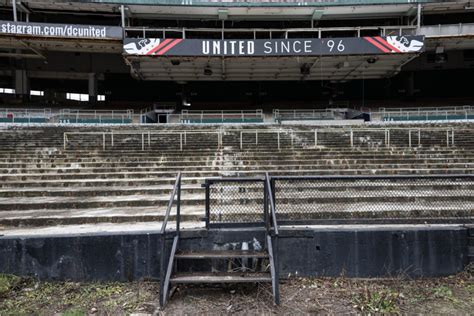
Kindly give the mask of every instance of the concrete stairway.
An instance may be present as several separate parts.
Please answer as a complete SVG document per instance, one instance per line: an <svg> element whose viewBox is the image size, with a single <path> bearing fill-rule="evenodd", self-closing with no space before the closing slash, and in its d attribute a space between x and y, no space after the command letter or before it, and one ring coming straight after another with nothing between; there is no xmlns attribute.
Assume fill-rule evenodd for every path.
<svg viewBox="0 0 474 316"><path fill-rule="evenodd" d="M298 126L286 127L277 133L279 126L151 127L103 127L17 127L0 130L0 226L43 226L86 223L158 221L162 219L177 171L182 171L182 221L199 221L204 215L204 190L201 185L206 177L262 176L266 172L274 175L409 175L474 174L474 124L461 123L447 126L416 125L400 128L392 124L388 143L386 126L372 126L373 130L336 128L314 132L314 128ZM321 206L314 208L315 218L345 218L369 216L359 206L371 204L366 210L375 217L420 216L446 217L445 210L458 211L462 217L472 217L472 210L452 209L453 200L474 204L473 183L465 180L463 183L424 183L422 188L407 184L400 186L374 185L368 191L366 183L346 183L343 192L335 182L324 187L331 195L314 197L310 204ZM283 205L304 204L303 194L289 192L282 202L281 217L290 216L291 211ZM396 206L401 203L412 203L414 199L427 201L425 209L415 214ZM230 198L225 203L240 203ZM75 132L84 132L97 134L71 134ZM65 144L64 132L69 133ZM374 209L383 210L374 215ZM418 137L417 128L423 129ZM251 199L248 203L261 203Z"/></svg>

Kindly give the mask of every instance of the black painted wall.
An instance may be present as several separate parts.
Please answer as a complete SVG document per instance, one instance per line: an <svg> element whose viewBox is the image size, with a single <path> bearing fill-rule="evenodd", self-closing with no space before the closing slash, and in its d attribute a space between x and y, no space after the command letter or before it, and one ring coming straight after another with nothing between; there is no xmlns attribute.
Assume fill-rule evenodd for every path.
<svg viewBox="0 0 474 316"><path fill-rule="evenodd" d="M442 228L425 227L419 228L366 228L362 229L312 228L282 229L278 245L280 275L285 278L289 275L314 276L380 277L406 275L412 277L426 277L448 275L462 271L468 263L468 232L467 228L450 226ZM0 272L21 275L34 275L40 279L57 280L112 280L129 281L144 278L159 278L160 236L155 233L123 234L106 234L83 236L55 236L31 238L21 237L0 237ZM264 234L262 230L253 229L244 231L234 230L189 231L184 234L180 245L181 249L229 249L245 241L249 242L251 249L257 240L263 246Z"/></svg>

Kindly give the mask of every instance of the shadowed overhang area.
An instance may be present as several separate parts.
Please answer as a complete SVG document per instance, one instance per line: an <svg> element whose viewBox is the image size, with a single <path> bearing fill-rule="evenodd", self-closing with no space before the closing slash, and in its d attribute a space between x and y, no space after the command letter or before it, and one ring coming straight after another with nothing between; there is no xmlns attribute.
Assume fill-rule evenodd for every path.
<svg viewBox="0 0 474 316"><path fill-rule="evenodd" d="M418 54L390 54L390 55L356 56L290 57L174 57L126 56L125 59L131 68L132 75L138 79L147 80L273 80L343 80L381 78L393 76L400 71L402 65L414 58Z"/></svg>

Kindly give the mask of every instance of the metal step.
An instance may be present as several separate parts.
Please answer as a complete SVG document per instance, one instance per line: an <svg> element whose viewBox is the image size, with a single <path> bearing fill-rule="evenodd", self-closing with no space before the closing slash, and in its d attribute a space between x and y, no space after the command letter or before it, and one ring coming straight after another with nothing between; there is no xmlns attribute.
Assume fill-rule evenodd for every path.
<svg viewBox="0 0 474 316"><path fill-rule="evenodd" d="M171 278L170 281L173 284L199 284L222 283L253 283L272 282L271 274L267 273L219 273L198 272L194 273L178 273Z"/></svg>
<svg viewBox="0 0 474 316"><path fill-rule="evenodd" d="M237 250L219 251L183 251L176 253L175 258L178 259L217 259L238 258L267 258L270 256L265 252L249 251Z"/></svg>

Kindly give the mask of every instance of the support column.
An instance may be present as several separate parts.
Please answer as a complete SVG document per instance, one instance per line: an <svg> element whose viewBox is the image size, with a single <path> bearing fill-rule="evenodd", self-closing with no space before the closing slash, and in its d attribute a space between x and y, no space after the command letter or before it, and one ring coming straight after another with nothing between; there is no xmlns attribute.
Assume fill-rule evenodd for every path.
<svg viewBox="0 0 474 316"><path fill-rule="evenodd" d="M421 12L422 8L420 2L417 6L417 32L418 36L420 34L421 26Z"/></svg>
<svg viewBox="0 0 474 316"><path fill-rule="evenodd" d="M29 96L30 92L29 85L29 78L28 78L26 70L18 69L13 73L15 74L14 79L15 92L17 95L21 95L22 97L27 96Z"/></svg>
<svg viewBox="0 0 474 316"><path fill-rule="evenodd" d="M98 87L98 82L96 73L89 73L88 76L88 86L89 102L94 103L97 101Z"/></svg>
<svg viewBox="0 0 474 316"><path fill-rule="evenodd" d="M18 20L17 15L16 0L12 0L12 5L13 15L13 19L16 23Z"/></svg>
<svg viewBox="0 0 474 316"><path fill-rule="evenodd" d="M415 81L414 72L409 72L405 80L405 95L408 97L413 97L415 93Z"/></svg>

